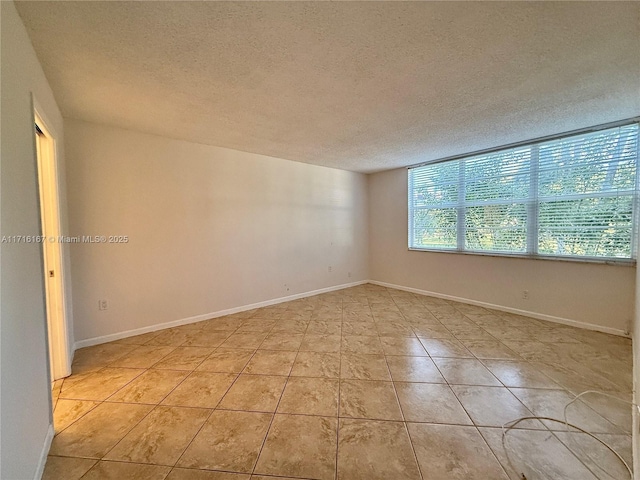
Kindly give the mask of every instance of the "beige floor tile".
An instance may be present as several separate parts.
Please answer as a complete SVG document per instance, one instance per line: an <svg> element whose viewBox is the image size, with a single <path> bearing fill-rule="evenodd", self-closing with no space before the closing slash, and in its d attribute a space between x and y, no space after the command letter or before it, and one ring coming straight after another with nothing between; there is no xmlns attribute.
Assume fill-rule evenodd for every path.
<svg viewBox="0 0 640 480"><path fill-rule="evenodd" d="M229 374L205 372L196 371L192 373L175 389L162 401L162 404L176 406L208 408L214 408L225 394L237 376L236 374Z"/></svg>
<svg viewBox="0 0 640 480"><path fill-rule="evenodd" d="M220 346L226 348L256 349L258 348L267 336L267 332L248 332L246 333L235 333L228 337Z"/></svg>
<svg viewBox="0 0 640 480"><path fill-rule="evenodd" d="M273 476L259 475L252 475L250 480L299 480L299 478L276 476L278 477Z"/></svg>
<svg viewBox="0 0 640 480"><path fill-rule="evenodd" d="M362 418L384 420L403 420L401 412L392 382L360 380L341 380L340 385L340 417Z"/></svg>
<svg viewBox="0 0 640 480"><path fill-rule="evenodd" d="M297 318L299 319L281 320L276 323L270 333L277 333L300 334L304 334L308 326L309 320L304 318Z"/></svg>
<svg viewBox="0 0 640 480"><path fill-rule="evenodd" d="M354 322L362 322L373 323L374 319L369 307L361 309L345 310L343 313L343 321ZM375 326L370 327L375 329Z"/></svg>
<svg viewBox="0 0 640 480"><path fill-rule="evenodd" d="M564 407L576 397L563 390L550 390L511 388L512 393L520 399L523 404L536 415L548 417L564 421ZM624 433L616 426L606 420L585 404L578 400L567 408L567 421L591 433ZM553 430L565 430L565 424L543 420L546 426Z"/></svg>
<svg viewBox="0 0 640 480"><path fill-rule="evenodd" d="M253 319L253 318L245 321L236 331L237 333L254 332L269 332L273 328L276 323L276 319L257 318Z"/></svg>
<svg viewBox="0 0 640 480"><path fill-rule="evenodd" d="M41 480L78 480L98 461L93 459L89 459L69 457L63 457L53 456L49 455L47 459L43 475Z"/></svg>
<svg viewBox="0 0 640 480"><path fill-rule="evenodd" d="M77 368L84 367L103 367L134 350L137 347L133 345L125 345L112 342L104 344L82 348L75 351L73 361L73 369L75 374Z"/></svg>
<svg viewBox="0 0 640 480"><path fill-rule="evenodd" d="M385 357L382 355L356 354L350 354L346 353L341 356L340 377L346 379L377 380L391 380L391 378Z"/></svg>
<svg viewBox="0 0 640 480"><path fill-rule="evenodd" d="M253 375L241 374L236 380L219 404L218 408L230 410L240 410L264 412L273 412L275 411L287 381L287 377L281 376Z"/></svg>
<svg viewBox="0 0 640 480"><path fill-rule="evenodd" d="M296 310L297 309L285 310L280 319L278 323L294 321L295 322L306 322L310 321L311 314L314 307L313 306L309 306L304 309Z"/></svg>
<svg viewBox="0 0 640 480"><path fill-rule="evenodd" d="M274 419L254 472L260 474L301 477L330 480L335 478L337 438L337 419L328 417L291 415L285 415L277 414Z"/></svg>
<svg viewBox="0 0 640 480"><path fill-rule="evenodd" d="M376 306L372 306L372 311L375 323L384 324L399 323L404 322L404 318L400 312L397 308L395 310L386 312L381 312L374 308Z"/></svg>
<svg viewBox="0 0 640 480"><path fill-rule="evenodd" d="M199 347L178 347L160 361L152 366L155 369L182 370L190 371L193 370L213 352L213 348Z"/></svg>
<svg viewBox="0 0 640 480"><path fill-rule="evenodd" d="M548 431L516 429L508 430L502 442L502 428L479 428L480 432L500 461L512 480L521 480L523 473L529 479L597 480L595 476L556 438Z"/></svg>
<svg viewBox="0 0 640 480"><path fill-rule="evenodd" d="M120 480L124 479L131 480L164 480L170 470L170 467L153 465L145 465L106 461L100 461L81 478L84 480Z"/></svg>
<svg viewBox="0 0 640 480"><path fill-rule="evenodd" d="M341 343L341 339L340 335L309 334L305 334L303 341L300 348L301 351L308 351L319 352L336 353L340 352Z"/></svg>
<svg viewBox="0 0 640 480"><path fill-rule="evenodd" d="M501 386L501 384L481 362L474 359L452 358L433 358L436 365L449 384L463 385Z"/></svg>
<svg viewBox="0 0 640 480"><path fill-rule="evenodd" d="M407 356L388 356L386 359L393 381L410 382L445 383L444 379L431 359L427 357Z"/></svg>
<svg viewBox="0 0 640 480"><path fill-rule="evenodd" d="M184 371L162 370L156 370L152 369L146 371L107 399L112 402L156 404L160 402L177 386L187 377L189 373Z"/></svg>
<svg viewBox="0 0 640 480"><path fill-rule="evenodd" d="M523 331L515 327L504 326L500 325L501 326L483 326L484 329L494 337L501 341L507 340L514 341L519 341L527 337L527 334Z"/></svg>
<svg viewBox="0 0 640 480"><path fill-rule="evenodd" d="M421 337L420 340L423 345L431 357L458 358L472 358L473 356L460 341L452 338L436 338L430 339Z"/></svg>
<svg viewBox="0 0 640 480"><path fill-rule="evenodd" d="M381 336L380 340L383 350L386 355L399 355L422 356L429 356L421 343L417 338L399 337L391 337Z"/></svg>
<svg viewBox="0 0 640 480"><path fill-rule="evenodd" d="M342 323L340 318L336 321L329 317L326 319L317 319L312 316L311 320L308 325L306 332L306 334L338 335L341 335L342 331ZM341 317L340 313L337 317Z"/></svg>
<svg viewBox="0 0 640 480"><path fill-rule="evenodd" d="M504 359L521 360L519 356L513 351L497 340L461 340L461 342L472 354L481 359Z"/></svg>
<svg viewBox="0 0 640 480"><path fill-rule="evenodd" d="M583 374L576 371L572 368L566 368L569 366L576 368L569 361L565 361L560 364L551 364L536 362L532 362L532 365L561 386L573 393L578 394L588 390L607 391L617 389L616 385L606 379L602 378L594 373L589 376L589 373Z"/></svg>
<svg viewBox="0 0 640 480"><path fill-rule="evenodd" d="M247 314L247 312L241 312L234 315L228 315L224 317L215 318L201 322L204 323L203 330L216 331L233 331L239 327L243 323L244 319L243 315Z"/></svg>
<svg viewBox="0 0 640 480"><path fill-rule="evenodd" d="M338 378L340 374L340 353L310 352L299 352L296 358L290 376L317 377Z"/></svg>
<svg viewBox="0 0 640 480"><path fill-rule="evenodd" d="M628 400L632 387L632 350L630 340L488 309L368 284L77 350L71 376L52 386L57 431L48 468L55 478L76 478L104 454L127 462L102 461L93 466L86 478L165 478L173 461L181 455L168 480L228 480L280 478L403 479L419 478L419 470L403 420L409 423L425 480L465 478L504 479L497 464L476 433L473 419L489 442L512 480L523 480L502 451L499 425L529 410L559 418L565 404L573 398L572 393L598 389ZM591 473L602 479L625 478L623 467L591 438L564 431L564 424L547 423L555 437L550 437L540 422L528 421L509 431L513 459L535 464L523 467L529 478L592 479ZM630 407L611 398L589 398L569 408L569 420L599 434L631 459ZM197 430L198 425L168 412L210 413L217 405L219 409ZM167 463L159 470L137 462ZM337 438L337 413L341 416L342 434ZM579 462L562 443L572 446ZM341 442L336 467L336 440ZM65 475L56 472L66 464Z"/></svg>
<svg viewBox="0 0 640 480"><path fill-rule="evenodd" d="M424 478L432 480L504 480L508 479L502 467L476 428L468 426L438 425L408 423L408 428L410 437Z"/></svg>
<svg viewBox="0 0 640 480"><path fill-rule="evenodd" d="M59 433L77 420L100 404L93 401L83 401L60 399L56 404L54 410L54 420L55 434Z"/></svg>
<svg viewBox="0 0 640 480"><path fill-rule="evenodd" d="M52 382L51 393L52 391L52 400L55 408L55 403L56 403L60 394L64 380L65 379L59 379Z"/></svg>
<svg viewBox="0 0 640 480"><path fill-rule="evenodd" d="M438 320L431 314L426 310L424 312L412 311L403 311L403 315L406 321L412 325L417 326L426 326L430 325L437 326L441 325L440 321Z"/></svg>
<svg viewBox="0 0 640 480"><path fill-rule="evenodd" d="M219 346L233 333L228 331L223 331L205 329L187 334L184 341L180 346L187 347L185 346L208 348L214 348Z"/></svg>
<svg viewBox="0 0 640 480"><path fill-rule="evenodd" d="M327 416L337 416L338 412L338 403L339 383L339 379L318 378L290 377L288 381L278 408L278 413L301 414Z"/></svg>
<svg viewBox="0 0 640 480"><path fill-rule="evenodd" d="M416 338L415 334L410 324L405 321L402 316L398 321L383 321L381 322L376 320L376 328L380 336L388 337L411 338Z"/></svg>
<svg viewBox="0 0 640 480"><path fill-rule="evenodd" d="M104 368L104 369L86 376L79 381L73 383L71 387L67 388L63 386L59 399L91 400L100 401L104 400L144 372L142 369L114 368Z"/></svg>
<svg viewBox="0 0 640 480"><path fill-rule="evenodd" d="M197 367L196 371L207 371L221 373L240 373L244 368L256 350L230 349L219 348L206 359Z"/></svg>
<svg viewBox="0 0 640 480"><path fill-rule="evenodd" d="M522 361L496 360L486 360L482 362L506 387L544 388L557 389L559 385L543 374L530 363Z"/></svg>
<svg viewBox="0 0 640 480"><path fill-rule="evenodd" d="M224 411L220 410L213 413L179 460L177 466L202 469L221 470L243 473L251 473L259 453L272 418L272 414L237 411Z"/></svg>
<svg viewBox="0 0 640 480"><path fill-rule="evenodd" d="M414 332L421 340L442 339L455 340L453 335L442 323L437 325L417 325L411 326Z"/></svg>
<svg viewBox="0 0 640 480"><path fill-rule="evenodd" d="M342 308L338 307L324 310L316 309L313 310L310 318L311 322L324 322L341 323L342 319ZM335 334L340 334L340 331L332 333ZM317 332L320 333L330 333L328 332Z"/></svg>
<svg viewBox="0 0 640 480"><path fill-rule="evenodd" d="M136 349L120 358L110 364L111 367L136 368L148 368L158 362L165 357L176 348L172 346L139 346Z"/></svg>
<svg viewBox="0 0 640 480"><path fill-rule="evenodd" d="M284 351L258 350L244 368L243 373L251 374L270 375L283 375L288 376L291 370L296 357L296 352Z"/></svg>
<svg viewBox="0 0 640 480"><path fill-rule="evenodd" d="M604 418L618 427L626 434L631 435L633 419L632 414L633 409L631 404L632 398L631 392L627 395L615 392L602 392L602 394L594 393L589 393L582 396L581 400Z"/></svg>
<svg viewBox="0 0 640 480"><path fill-rule="evenodd" d="M451 325L451 321L450 323L444 322L445 324L458 340L478 340L495 341L495 337L494 337L482 328L475 325L468 324L457 326Z"/></svg>
<svg viewBox="0 0 640 480"><path fill-rule="evenodd" d="M471 421L449 386L441 384L411 383L396 383L395 386L405 420L409 422L418 422L441 423L464 425L472 425Z"/></svg>
<svg viewBox="0 0 640 480"><path fill-rule="evenodd" d="M95 458L101 458L141 420L148 414L153 407L146 405L118 404L114 403L102 403L85 415L54 438L50 451L50 455L73 456Z"/></svg>
<svg viewBox="0 0 640 480"><path fill-rule="evenodd" d="M400 422L387 422L366 420L340 419L340 425L338 451L338 472L337 479L342 480L387 480L391 479L420 480L421 476L409 438L404 424Z"/></svg>
<svg viewBox="0 0 640 480"><path fill-rule="evenodd" d="M220 472L200 470L179 468L174 468L166 479L167 480L248 480L251 478L256 478L246 474L241 474L224 472Z"/></svg>
<svg viewBox="0 0 640 480"><path fill-rule="evenodd" d="M344 335L342 338L342 352L345 353L378 354L383 354L382 345L378 337L368 336L352 336Z"/></svg>
<svg viewBox="0 0 640 480"><path fill-rule="evenodd" d="M600 480L615 480L626 479L630 477L626 467L610 450L598 441L583 433L577 432L555 432L555 436L585 464ZM601 434L597 436L621 455L629 467L633 469L632 448L632 440L630 435L617 435Z"/></svg>
<svg viewBox="0 0 640 480"><path fill-rule="evenodd" d="M272 350L297 351L301 346L304 334L273 333L267 336L260 347L261 349Z"/></svg>
<svg viewBox="0 0 640 480"><path fill-rule="evenodd" d="M501 426L507 423L532 414L506 387L493 387L458 385L452 385L452 389L459 400L476 426ZM533 428L540 429L544 428L539 422L530 420L519 423L518 428Z"/></svg>
<svg viewBox="0 0 640 480"><path fill-rule="evenodd" d="M347 335L377 336L379 335L375 327L375 323L371 321L370 322L366 322L351 320L342 322L342 334Z"/></svg>
<svg viewBox="0 0 640 480"><path fill-rule="evenodd" d="M158 406L136 426L106 455L104 459L111 460L173 466L212 412L205 409Z"/></svg>
<svg viewBox="0 0 640 480"><path fill-rule="evenodd" d="M174 347L182 345L186 341L189 336L190 331L186 329L176 328L172 328L163 330L156 336L148 341L145 345L152 346L174 346Z"/></svg>
<svg viewBox="0 0 640 480"><path fill-rule="evenodd" d="M511 340L504 340L503 343L512 350L518 353L519 356L529 361L552 362L561 362L562 359L552 345L530 340L515 341Z"/></svg>

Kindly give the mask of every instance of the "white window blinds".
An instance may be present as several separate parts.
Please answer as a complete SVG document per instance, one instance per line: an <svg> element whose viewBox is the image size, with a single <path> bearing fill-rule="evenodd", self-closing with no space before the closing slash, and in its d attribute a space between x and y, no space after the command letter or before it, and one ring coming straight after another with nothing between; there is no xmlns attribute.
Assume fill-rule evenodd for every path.
<svg viewBox="0 0 640 480"><path fill-rule="evenodd" d="M638 179L638 123L624 126L530 144L484 154L435 163L409 169L409 247L414 249L447 250L592 259L635 259L634 239L636 226Z"/></svg>

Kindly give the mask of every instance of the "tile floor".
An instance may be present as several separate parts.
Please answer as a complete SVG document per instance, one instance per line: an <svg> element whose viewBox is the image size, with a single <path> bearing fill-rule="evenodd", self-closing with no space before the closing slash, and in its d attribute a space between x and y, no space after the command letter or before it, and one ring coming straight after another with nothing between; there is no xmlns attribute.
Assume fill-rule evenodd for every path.
<svg viewBox="0 0 640 480"><path fill-rule="evenodd" d="M589 394L568 409L568 420L610 444L631 464L631 418L632 356L631 340L372 285L365 285L78 350L74 357L73 375L54 385L55 436L45 471L46 479L265 480L269 478L330 479L520 480L523 472L527 479L628 479L624 466L594 439L556 423L534 420L523 422L502 437L502 425L517 418L532 415L562 418L564 405L584 390L601 390L622 400Z"/></svg>

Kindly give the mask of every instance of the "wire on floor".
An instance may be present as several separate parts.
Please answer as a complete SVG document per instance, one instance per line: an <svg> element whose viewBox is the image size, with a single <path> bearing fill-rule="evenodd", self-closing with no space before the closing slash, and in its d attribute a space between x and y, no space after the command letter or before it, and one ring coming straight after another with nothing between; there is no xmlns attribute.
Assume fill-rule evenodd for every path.
<svg viewBox="0 0 640 480"><path fill-rule="evenodd" d="M635 406L637 404L607 393L593 390L590 390L582 392L565 405L563 412L563 420L559 420L554 418L542 416L525 416L506 423L502 425L502 441L503 449L507 452L507 446L505 442L506 434L517 425L521 422L527 420L545 420L563 424L568 432L570 427L589 436L601 444L614 454L626 468L631 480L633 480L633 472L631 468L621 455L608 444L593 434L575 425L568 422L567 417L567 408L583 396L589 394L597 394L612 398L621 402ZM509 455L507 454L507 460L512 469L517 470L511 462ZM523 472L520 480L528 480ZM572 453L577 456L577 454L567 446Z"/></svg>

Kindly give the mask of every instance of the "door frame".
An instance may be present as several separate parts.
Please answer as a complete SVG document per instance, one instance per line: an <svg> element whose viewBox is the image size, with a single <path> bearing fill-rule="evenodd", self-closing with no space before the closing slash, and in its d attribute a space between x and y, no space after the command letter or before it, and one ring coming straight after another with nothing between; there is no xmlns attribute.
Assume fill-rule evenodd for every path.
<svg viewBox="0 0 640 480"><path fill-rule="evenodd" d="M38 185L38 195L41 233L44 237L42 243L43 275L45 295L45 305L49 371L52 382L71 374L71 356L68 329L67 289L65 287L65 267L63 245L59 240L62 235L61 218L59 163L59 136L34 96L32 96L33 104L33 125ZM45 223L43 197L47 195L46 205L51 205L52 209L47 213L48 217ZM35 129L36 124L44 136L38 139ZM54 270L54 278L48 278L48 270Z"/></svg>

